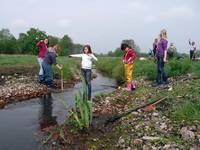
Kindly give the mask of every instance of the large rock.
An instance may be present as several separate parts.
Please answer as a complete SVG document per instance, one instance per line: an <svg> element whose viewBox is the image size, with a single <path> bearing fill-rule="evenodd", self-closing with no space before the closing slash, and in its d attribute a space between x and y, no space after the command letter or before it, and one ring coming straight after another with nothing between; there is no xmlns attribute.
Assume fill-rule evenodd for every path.
<svg viewBox="0 0 200 150"><path fill-rule="evenodd" d="M195 138L195 134L192 130L191 132L188 127L182 127L180 131L180 133L183 139L186 140L194 140Z"/></svg>

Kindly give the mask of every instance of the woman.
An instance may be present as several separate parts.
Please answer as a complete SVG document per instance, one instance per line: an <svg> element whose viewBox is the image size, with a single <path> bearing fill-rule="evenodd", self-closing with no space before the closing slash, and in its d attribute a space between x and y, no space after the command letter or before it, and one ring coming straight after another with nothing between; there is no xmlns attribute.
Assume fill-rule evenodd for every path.
<svg viewBox="0 0 200 150"><path fill-rule="evenodd" d="M158 42L156 51L157 67L157 73L156 84L158 85L162 84L166 84L168 83L166 74L164 70L164 65L167 61L167 46L168 44L167 33L166 29L162 29L160 33L160 38Z"/></svg>
<svg viewBox="0 0 200 150"><path fill-rule="evenodd" d="M78 57L82 58L81 67L81 71L87 88L87 99L90 100L91 100L91 82L92 76L91 78L92 74L92 59L97 60L95 61L99 60L93 55L90 45L85 45L83 48L83 54L77 54L69 55L69 57Z"/></svg>
<svg viewBox="0 0 200 150"><path fill-rule="evenodd" d="M47 51L48 45L47 47L48 43L48 38L45 38L45 39L38 42L36 46L39 48L39 52L37 60L38 60L39 66L40 67L39 74L39 82L42 83L44 79L43 78L44 70L43 72L42 63L43 61L46 53Z"/></svg>

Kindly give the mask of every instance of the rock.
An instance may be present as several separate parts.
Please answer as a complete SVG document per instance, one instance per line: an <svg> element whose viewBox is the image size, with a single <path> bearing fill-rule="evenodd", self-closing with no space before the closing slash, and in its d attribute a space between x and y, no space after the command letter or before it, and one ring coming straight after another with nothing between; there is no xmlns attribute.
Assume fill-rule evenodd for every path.
<svg viewBox="0 0 200 150"><path fill-rule="evenodd" d="M165 150L179 150L176 144L168 144L164 145L162 149Z"/></svg>
<svg viewBox="0 0 200 150"><path fill-rule="evenodd" d="M195 133L192 131L188 130L188 128L186 127L182 127L180 131L180 133L183 139L186 140L190 140L193 139L191 140L195 139Z"/></svg>
<svg viewBox="0 0 200 150"><path fill-rule="evenodd" d="M195 146L192 147L188 150L200 150L200 147L195 145Z"/></svg>
<svg viewBox="0 0 200 150"><path fill-rule="evenodd" d="M168 91L172 91L174 89L171 87L169 87Z"/></svg>
<svg viewBox="0 0 200 150"><path fill-rule="evenodd" d="M160 127L161 130L167 129L167 126L165 122L161 124Z"/></svg>
<svg viewBox="0 0 200 150"><path fill-rule="evenodd" d="M125 143L125 141L121 136L118 141L118 144L121 145Z"/></svg>
<svg viewBox="0 0 200 150"><path fill-rule="evenodd" d="M145 140L152 141L161 139L159 137L155 137L147 136L143 136L142 139Z"/></svg>
<svg viewBox="0 0 200 150"><path fill-rule="evenodd" d="M140 114L136 111L132 112L133 115L137 115Z"/></svg>
<svg viewBox="0 0 200 150"><path fill-rule="evenodd" d="M143 144L143 140L141 139L134 139L132 142L133 145L142 145Z"/></svg>
<svg viewBox="0 0 200 150"><path fill-rule="evenodd" d="M159 116L159 113L153 112L153 114L152 115L156 117Z"/></svg>
<svg viewBox="0 0 200 150"><path fill-rule="evenodd" d="M188 129L189 130L195 132L197 131L197 128L194 124L193 126L189 126Z"/></svg>
<svg viewBox="0 0 200 150"><path fill-rule="evenodd" d="M121 148L125 148L125 140L121 137L120 137L116 146Z"/></svg>
<svg viewBox="0 0 200 150"><path fill-rule="evenodd" d="M6 104L7 103L3 100L0 100L0 108L4 108Z"/></svg>

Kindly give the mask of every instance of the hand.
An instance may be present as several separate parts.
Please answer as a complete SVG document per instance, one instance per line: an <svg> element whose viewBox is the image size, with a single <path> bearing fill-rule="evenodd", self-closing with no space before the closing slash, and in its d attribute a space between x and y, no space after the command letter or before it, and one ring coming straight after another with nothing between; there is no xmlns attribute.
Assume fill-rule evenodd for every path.
<svg viewBox="0 0 200 150"><path fill-rule="evenodd" d="M165 57L163 60L166 64L167 60Z"/></svg>

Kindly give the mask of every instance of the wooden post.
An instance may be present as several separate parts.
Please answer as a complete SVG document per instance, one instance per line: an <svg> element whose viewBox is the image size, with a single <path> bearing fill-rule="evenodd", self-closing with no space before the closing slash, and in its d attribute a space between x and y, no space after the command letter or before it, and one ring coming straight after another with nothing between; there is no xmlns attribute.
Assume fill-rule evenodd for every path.
<svg viewBox="0 0 200 150"><path fill-rule="evenodd" d="M63 69L61 69L61 91L65 90L64 89L63 78Z"/></svg>

